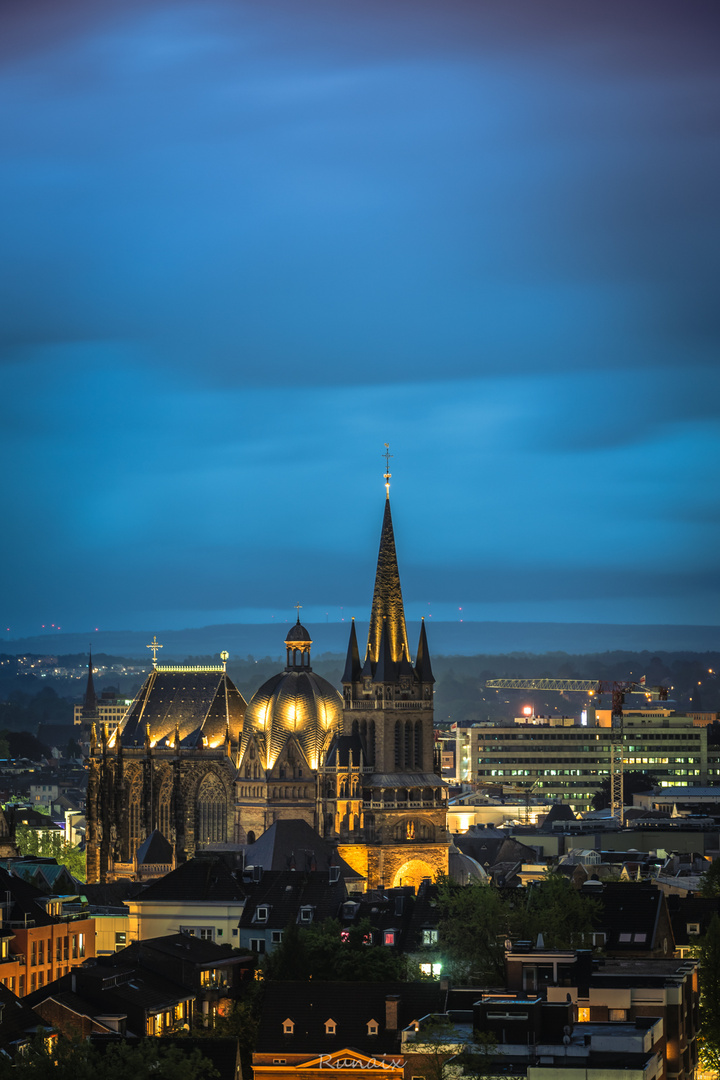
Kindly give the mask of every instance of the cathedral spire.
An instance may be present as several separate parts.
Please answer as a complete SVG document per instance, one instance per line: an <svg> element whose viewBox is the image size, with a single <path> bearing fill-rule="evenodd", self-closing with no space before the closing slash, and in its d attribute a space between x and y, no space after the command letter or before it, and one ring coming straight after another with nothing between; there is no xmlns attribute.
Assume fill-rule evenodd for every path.
<svg viewBox="0 0 720 1080"><path fill-rule="evenodd" d="M347 684L355 682L361 678L361 667L354 618L352 620L345 668L342 679L342 684Z"/></svg>
<svg viewBox="0 0 720 1080"><path fill-rule="evenodd" d="M94 686L93 675L92 653L90 648L88 667L88 675L85 695L83 705L82 714L84 718L97 717L97 698Z"/></svg>
<svg viewBox="0 0 720 1080"><path fill-rule="evenodd" d="M435 682L432 670L426 634L424 617L421 622L421 627L415 669L417 676L421 683L433 683Z"/></svg>
<svg viewBox="0 0 720 1080"><path fill-rule="evenodd" d="M378 663L380 642L384 619L386 623L386 631L392 661L398 662L404 657L409 660L409 650L390 506L389 492L386 496L371 614L366 657Z"/></svg>

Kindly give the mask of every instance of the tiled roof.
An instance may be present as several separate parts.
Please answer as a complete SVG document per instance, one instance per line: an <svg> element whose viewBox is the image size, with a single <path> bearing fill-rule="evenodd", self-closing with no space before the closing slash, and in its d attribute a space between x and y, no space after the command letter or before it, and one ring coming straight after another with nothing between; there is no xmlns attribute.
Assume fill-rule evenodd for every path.
<svg viewBox="0 0 720 1080"><path fill-rule="evenodd" d="M198 902L209 901L224 902L235 901L242 903L247 892L238 877L233 873L221 858L208 855L195 857L168 874L149 885L137 899L141 901L164 902Z"/></svg>
<svg viewBox="0 0 720 1080"><path fill-rule="evenodd" d="M263 873L260 882L246 883L248 897L239 922L241 928L257 927L282 929L296 920L301 907L313 908L311 921L317 923L329 918L337 918L340 907L347 895L344 880L330 884L328 871L287 871ZM267 918L259 923L256 918L257 907L268 907Z"/></svg>
<svg viewBox="0 0 720 1080"><path fill-rule="evenodd" d="M331 865L340 867L341 876L347 880L365 880L338 855L336 845L321 837L303 818L279 819L245 850L245 866L261 866L264 871L280 871L288 869L303 870L328 870Z"/></svg>
<svg viewBox="0 0 720 1080"><path fill-rule="evenodd" d="M400 1046L400 1031L415 1020L419 1020L430 1013L444 1011L445 992L435 983L347 983L314 982L267 982L265 988L265 996L256 1046L257 1053L276 1052L325 1054L348 1047L370 1055L395 1052ZM386 1029L387 998L397 996L397 1028ZM282 1033L285 1019L291 1019L294 1026L292 1035ZM371 1019L378 1023L378 1035L368 1035L368 1023ZM328 1019L335 1020L335 1035L327 1034L325 1025Z"/></svg>

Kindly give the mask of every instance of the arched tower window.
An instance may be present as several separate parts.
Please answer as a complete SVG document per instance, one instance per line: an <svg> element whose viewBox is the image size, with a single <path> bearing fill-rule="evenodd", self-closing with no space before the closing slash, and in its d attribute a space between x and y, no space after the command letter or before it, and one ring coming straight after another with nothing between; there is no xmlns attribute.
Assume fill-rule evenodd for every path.
<svg viewBox="0 0 720 1080"><path fill-rule="evenodd" d="M208 772L199 785L197 800L197 840L198 844L209 843L223 843L227 841L227 801L224 786L216 775Z"/></svg>
<svg viewBox="0 0 720 1080"><path fill-rule="evenodd" d="M413 751L412 734L413 725L411 721L407 721L404 726L404 764L405 768L412 768L413 759L412 755Z"/></svg>
<svg viewBox="0 0 720 1080"><path fill-rule="evenodd" d="M403 748L402 741L402 727L400 721L396 721L395 726L395 742L394 751L395 769L402 769L402 752Z"/></svg>

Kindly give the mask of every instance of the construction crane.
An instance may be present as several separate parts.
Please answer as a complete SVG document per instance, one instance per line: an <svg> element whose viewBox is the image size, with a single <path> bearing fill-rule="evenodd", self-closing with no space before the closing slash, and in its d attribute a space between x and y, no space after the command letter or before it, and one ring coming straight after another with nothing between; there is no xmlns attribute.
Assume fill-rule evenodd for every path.
<svg viewBox="0 0 720 1080"><path fill-rule="evenodd" d="M623 825L623 744L624 740L623 721L623 706L626 694L642 694L649 700L668 700L669 688L661 686L647 686L644 676L641 680L623 681L562 679L493 679L486 682L487 688L502 689L520 689L580 692L587 693L591 696L610 693L612 697L610 755L610 802L611 816Z"/></svg>

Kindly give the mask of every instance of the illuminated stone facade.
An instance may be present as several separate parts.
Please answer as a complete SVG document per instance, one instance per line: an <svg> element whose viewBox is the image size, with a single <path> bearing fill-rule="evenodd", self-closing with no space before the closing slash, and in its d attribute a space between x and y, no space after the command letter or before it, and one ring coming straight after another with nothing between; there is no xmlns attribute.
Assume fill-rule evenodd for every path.
<svg viewBox="0 0 720 1080"><path fill-rule="evenodd" d="M433 678L424 624L421 628L415 662L410 656L388 495L385 506L366 654L362 663L353 622L341 694L310 668L311 636L298 620L286 637L287 665L246 703L221 666L197 668L156 666L115 733L96 721L91 749L87 805L88 881L147 876L138 865L138 849L156 830L171 844L174 867L203 851L219 851L254 842L279 819L301 818L328 839L337 842L340 855L367 880L367 888L413 885L448 869L447 801L433 742Z"/></svg>
<svg viewBox="0 0 720 1080"><path fill-rule="evenodd" d="M113 881L119 877L138 877L137 848L157 829L172 846L174 866L205 850L223 850L235 845L235 776L241 729L246 703L221 666L201 668L155 666L118 730L109 734L106 727L96 724L90 755L87 800L87 873L89 882Z"/></svg>
<svg viewBox="0 0 720 1080"><path fill-rule="evenodd" d="M362 664L353 622L343 680L343 736L333 743L320 770L319 782L321 807L319 826L324 836L338 839L340 855L367 879L367 888L419 885L421 879L448 872L447 791L435 759L433 725L433 677L424 623L421 628L415 664L410 659L389 498L386 498L366 655Z"/></svg>

